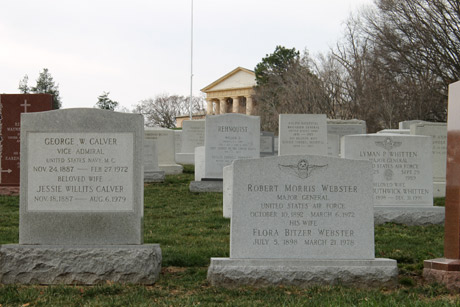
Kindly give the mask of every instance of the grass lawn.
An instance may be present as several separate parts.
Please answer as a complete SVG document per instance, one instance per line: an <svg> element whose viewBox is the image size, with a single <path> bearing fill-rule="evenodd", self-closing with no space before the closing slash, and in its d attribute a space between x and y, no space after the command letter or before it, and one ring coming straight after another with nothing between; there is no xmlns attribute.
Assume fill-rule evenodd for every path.
<svg viewBox="0 0 460 307"><path fill-rule="evenodd" d="M145 186L145 243L160 243L163 255L163 268L159 281L152 286L109 284L98 286L40 286L0 285L0 307L9 306L198 306L341 306L345 305L368 306L441 306L460 305L460 299L457 295L451 294L441 285L425 283L422 278L422 260L443 256L443 226L406 226L387 224L375 227L375 251L376 257L392 258L398 261L400 285L395 289L378 289L362 290L338 286L332 287L326 286L301 289L294 287L274 287L259 289L244 286L233 290L211 287L206 279L207 268L211 257L229 257L229 220L222 217L222 193L189 193L188 184L193 178L193 167L186 166L184 174L167 177L165 182L160 184L150 184ZM0 197L0 244L18 243L18 197ZM435 199L436 205L443 205L444 199Z"/></svg>

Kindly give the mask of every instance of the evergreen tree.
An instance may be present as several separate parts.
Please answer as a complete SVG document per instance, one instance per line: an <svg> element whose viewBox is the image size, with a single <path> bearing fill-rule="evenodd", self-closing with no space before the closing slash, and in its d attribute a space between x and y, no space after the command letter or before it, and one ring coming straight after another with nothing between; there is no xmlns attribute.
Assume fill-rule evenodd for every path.
<svg viewBox="0 0 460 307"><path fill-rule="evenodd" d="M99 96L98 97L98 101L95 106L96 107L102 109L110 110L114 111L117 106L118 106L118 102L116 101L111 100L108 96L110 92L103 92L103 94Z"/></svg>
<svg viewBox="0 0 460 307"><path fill-rule="evenodd" d="M53 109L59 109L62 105L60 96L59 95L59 85L55 85L53 78L50 73L49 73L47 68L44 68L42 72L41 71L38 78L36 81L37 83L35 87L31 87L30 90L33 93L43 93L52 94L53 96Z"/></svg>

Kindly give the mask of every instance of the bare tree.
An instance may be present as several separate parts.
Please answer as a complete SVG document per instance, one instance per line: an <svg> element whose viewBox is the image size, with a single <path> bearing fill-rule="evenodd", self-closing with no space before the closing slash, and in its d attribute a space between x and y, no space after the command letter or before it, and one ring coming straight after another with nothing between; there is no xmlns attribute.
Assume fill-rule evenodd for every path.
<svg viewBox="0 0 460 307"><path fill-rule="evenodd" d="M270 131L278 131L278 122L279 114L284 113L302 113L311 114L315 113L332 114L333 112L327 96L322 82L311 70L311 61L306 51L302 57L291 59L284 65L282 70L272 70L270 74L264 74L264 82L255 87L255 92L254 99L258 105L258 112L261 119L261 123L262 129Z"/></svg>
<svg viewBox="0 0 460 307"><path fill-rule="evenodd" d="M158 96L140 101L133 111L135 113L140 113L144 115L145 121L145 125L149 127L158 126L166 128L174 128L176 124L176 116L189 113L190 102L189 98L184 96L163 94ZM204 111L204 99L201 97L192 97L192 112Z"/></svg>

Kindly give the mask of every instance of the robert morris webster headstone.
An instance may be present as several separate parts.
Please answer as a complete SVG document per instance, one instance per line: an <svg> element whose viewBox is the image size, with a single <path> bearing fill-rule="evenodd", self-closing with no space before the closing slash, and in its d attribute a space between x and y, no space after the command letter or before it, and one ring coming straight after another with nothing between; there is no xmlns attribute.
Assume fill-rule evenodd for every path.
<svg viewBox="0 0 460 307"><path fill-rule="evenodd" d="M234 161L233 166L232 212L230 242L230 258L211 258L211 264L208 271L208 279L214 285L222 286L249 285L258 286L277 285L281 284L286 285L307 286L313 284L341 284L359 286L394 285L397 280L397 268L395 260L374 258L374 236L372 182L372 167L369 161L356 161L329 157L293 155Z"/></svg>
<svg viewBox="0 0 460 307"><path fill-rule="evenodd" d="M279 138L278 155L285 155L310 154L321 155L327 155L327 134L326 115L322 114L279 114Z"/></svg>
<svg viewBox="0 0 460 307"><path fill-rule="evenodd" d="M143 116L136 114L127 114L95 109L67 109L39 113L23 114L21 120L21 179L19 245L3 245L0 249L1 266L0 279L1 283L78 284L104 283L108 281L152 284L157 279L161 265L161 251L158 244L143 245Z"/></svg>
<svg viewBox="0 0 460 307"><path fill-rule="evenodd" d="M52 103L53 97L49 94L0 94L0 171L0 186L19 186L20 174L20 115L23 113L30 113L35 112L48 111L52 109Z"/></svg>
<svg viewBox="0 0 460 307"><path fill-rule="evenodd" d="M390 134L380 134L356 135L343 136L342 141L342 158L368 160L372 162L373 170L373 190L376 219L376 223L389 222L396 222L410 225L419 224L435 224L442 223L444 218L444 211L442 207L433 207L433 199L432 168L431 162L432 156L432 146L431 137L421 136Z"/></svg>

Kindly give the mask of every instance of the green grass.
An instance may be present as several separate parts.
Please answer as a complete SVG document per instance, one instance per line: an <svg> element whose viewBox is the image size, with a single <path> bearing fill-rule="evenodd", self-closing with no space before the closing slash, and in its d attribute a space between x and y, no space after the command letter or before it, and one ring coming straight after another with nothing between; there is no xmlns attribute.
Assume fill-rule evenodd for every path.
<svg viewBox="0 0 460 307"><path fill-rule="evenodd" d="M342 306L346 305L359 306L451 306L460 304L460 299L446 290L442 285L424 283L422 276L422 260L443 256L443 226L405 226L393 224L375 226L375 251L376 257L392 258L398 261L400 285L395 289L374 289L360 290L355 288L320 286L304 289L293 287L274 287L259 289L248 287L242 287L235 289L227 289L210 286L206 279L207 268L211 257L227 257L229 253L229 220L222 217L222 193L190 193L188 189L189 182L193 179L193 167L186 166L184 174L167 177L164 183L145 185L145 232L144 239L145 243L160 243L163 256L163 268L158 282L152 286L109 284L97 286L40 286L0 285L0 306L189 306ZM0 197L0 244L18 243L19 197ZM444 199L435 199L436 205L444 205Z"/></svg>

